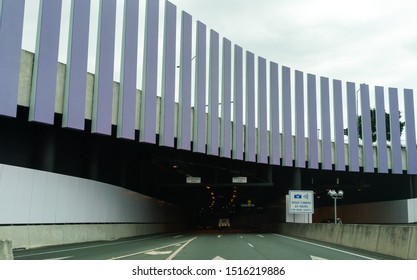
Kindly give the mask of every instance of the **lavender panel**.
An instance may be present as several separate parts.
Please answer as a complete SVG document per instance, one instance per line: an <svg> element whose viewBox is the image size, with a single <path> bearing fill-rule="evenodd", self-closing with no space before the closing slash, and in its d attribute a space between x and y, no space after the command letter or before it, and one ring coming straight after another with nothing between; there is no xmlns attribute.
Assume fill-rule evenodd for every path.
<svg viewBox="0 0 417 280"><path fill-rule="evenodd" d="M321 125L322 147L322 169L328 170L332 170L331 141L330 107L329 92L329 79L325 77L321 77L320 80L321 102Z"/></svg>
<svg viewBox="0 0 417 280"><path fill-rule="evenodd" d="M246 131L245 136L245 161L255 162L256 158L256 140L255 136L256 132L255 125L255 76L254 67L255 69L254 60L254 54L250 52L246 52L246 123L245 127Z"/></svg>
<svg viewBox="0 0 417 280"><path fill-rule="evenodd" d="M62 0L42 0L40 4L38 30L32 82L31 98L30 102L29 119L31 121L44 122L42 123L53 124L54 120L55 101L56 89L58 53L60 26L60 19Z"/></svg>
<svg viewBox="0 0 417 280"><path fill-rule="evenodd" d="M407 174L417 174L417 160L416 139L415 120L414 105L413 94L413 90L409 89L404 89L404 97L405 119L406 138L407 158Z"/></svg>
<svg viewBox="0 0 417 280"><path fill-rule="evenodd" d="M243 160L243 110L242 106L243 102L243 80L242 49L239 45L235 45L234 50L234 108L233 137L233 149L232 147L233 155L233 159Z"/></svg>
<svg viewBox="0 0 417 280"><path fill-rule="evenodd" d="M389 88L389 97L390 119L390 128L391 144L392 172L394 174L402 174L402 155L400 137L400 130L399 121L400 119L398 101L398 92L396 88Z"/></svg>
<svg viewBox="0 0 417 280"><path fill-rule="evenodd" d="M63 117L62 126L82 130L84 129L86 93L87 68L89 28L85 28L89 26L90 12L90 1L78 0L74 0L71 5L71 21L70 25L68 53L66 76L66 80L64 96Z"/></svg>
<svg viewBox="0 0 417 280"><path fill-rule="evenodd" d="M291 72L290 68L283 66L282 69L282 95L283 93L282 99L283 105L282 109L283 127L283 166L292 166L293 157L292 136L292 127L291 98Z"/></svg>
<svg viewBox="0 0 417 280"><path fill-rule="evenodd" d="M213 155L218 155L219 141L219 75L219 34L211 29L210 34L210 47L209 82L209 102L208 135L208 154Z"/></svg>
<svg viewBox="0 0 417 280"><path fill-rule="evenodd" d="M371 122L370 111L369 88L367 84L361 84L360 87L361 102L362 122L362 132L363 154L363 158L364 172L374 172L373 154L372 137Z"/></svg>
<svg viewBox="0 0 417 280"><path fill-rule="evenodd" d="M298 167L304 168L306 159L305 146L305 137L304 114L304 83L303 72L299 71L295 71L295 108L296 112L295 113L296 135L296 151L295 166Z"/></svg>
<svg viewBox="0 0 417 280"><path fill-rule="evenodd" d="M387 149L386 126L385 108L384 95L384 91L383 87L375 87L375 91L376 113L376 125L377 141L378 163L378 173L388 173L388 166Z"/></svg>
<svg viewBox="0 0 417 280"><path fill-rule="evenodd" d="M266 68L266 60L260 56L258 59L258 148L257 152L258 158L258 162L263 163L268 163L268 148L267 135L268 137L267 128L267 91Z"/></svg>
<svg viewBox="0 0 417 280"><path fill-rule="evenodd" d="M16 117L19 84L20 62L22 38L24 7L25 1L23 0L15 0L13 1L0 1L0 85L0 115Z"/></svg>
<svg viewBox="0 0 417 280"><path fill-rule="evenodd" d="M227 39L223 37L222 72L222 91L221 114L221 131L220 152L222 157L231 158L231 42Z"/></svg>
<svg viewBox="0 0 417 280"><path fill-rule="evenodd" d="M139 4L138 0L126 0L125 4L122 53L122 59L120 85L119 100L117 133L118 137L129 139L135 139L136 91L137 61L138 33L138 14Z"/></svg>
<svg viewBox="0 0 417 280"><path fill-rule="evenodd" d="M348 131L349 153L349 171L358 172L359 170L359 159L358 124L356 108L357 104L356 92L355 83L347 82L347 103L348 109L347 113L348 123Z"/></svg>
<svg viewBox="0 0 417 280"><path fill-rule="evenodd" d="M161 121L160 136L159 144L165 146L174 147L175 133L175 125L174 121L175 111L175 92L176 58L176 13L177 11L176 6L166 0L165 13L165 20L164 37L163 54L162 87L161 99L162 109L160 121Z"/></svg>
<svg viewBox="0 0 417 280"><path fill-rule="evenodd" d="M316 82L316 76L308 73L307 78L307 89L308 111L308 145L309 149L308 162L308 167L314 169L318 169L318 141L317 112L317 105Z"/></svg>
<svg viewBox="0 0 417 280"><path fill-rule="evenodd" d="M192 32L192 17L185 12L182 12L181 34L180 57L180 67L179 96L179 112L178 135L177 133L178 143L178 149L191 150L191 76Z"/></svg>
<svg viewBox="0 0 417 280"><path fill-rule="evenodd" d="M333 99L334 125L335 147L335 169L339 171L345 171L345 158L344 145L343 110L342 88L342 84L340 80L333 80Z"/></svg>
<svg viewBox="0 0 417 280"><path fill-rule="evenodd" d="M112 115L113 76L114 64L114 51L115 29L116 5L116 1L114 0L100 2L99 26L97 44L96 66L93 103L92 126L92 132L111 135Z"/></svg>
<svg viewBox="0 0 417 280"><path fill-rule="evenodd" d="M143 142L152 143L152 144L156 142L156 113L157 91L157 85L158 75L157 71L158 57L158 29L159 7L159 1L147 1L146 8L145 30L145 34L143 68L143 81L142 85L143 89L141 103L140 141Z"/></svg>
<svg viewBox="0 0 417 280"><path fill-rule="evenodd" d="M205 107L206 89L206 27L202 22L197 21L197 32L196 55L196 74L194 103L194 128L193 147L193 151L203 153L205 152L206 138L206 111Z"/></svg>
<svg viewBox="0 0 417 280"><path fill-rule="evenodd" d="M279 93L278 64L270 62L270 147L269 145L270 151L270 163L276 165L280 165L280 143L279 116Z"/></svg>

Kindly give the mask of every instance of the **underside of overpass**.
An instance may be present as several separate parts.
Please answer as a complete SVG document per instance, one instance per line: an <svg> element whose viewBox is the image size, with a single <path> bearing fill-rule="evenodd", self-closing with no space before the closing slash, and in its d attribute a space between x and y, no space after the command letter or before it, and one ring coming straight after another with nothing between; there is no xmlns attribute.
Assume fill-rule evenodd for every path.
<svg viewBox="0 0 417 280"><path fill-rule="evenodd" d="M404 199L416 197L411 176L404 174L399 175L357 172L340 172L332 170L294 169L294 168L239 161L138 142L139 131L136 131L136 140L117 139L115 125L111 136L88 133L91 122L86 119L86 131L64 129L60 126L62 115L55 113L55 125L46 125L28 121L28 108L19 106L17 118L0 117L0 125L2 132L0 139L0 161L5 164L19 166L73 176L112 184L174 204L186 211L191 226L216 226L217 219L223 217L240 220L250 217L254 219L263 219L268 216L270 220L278 221L283 214L270 209L286 210L282 207L283 199L290 189L314 190L315 194L315 207L332 205L333 200L325 194L329 188L343 189L345 193L344 199L338 203L345 204ZM186 177L201 177L201 183L186 183ZM247 183L232 183L232 177L247 177Z"/></svg>

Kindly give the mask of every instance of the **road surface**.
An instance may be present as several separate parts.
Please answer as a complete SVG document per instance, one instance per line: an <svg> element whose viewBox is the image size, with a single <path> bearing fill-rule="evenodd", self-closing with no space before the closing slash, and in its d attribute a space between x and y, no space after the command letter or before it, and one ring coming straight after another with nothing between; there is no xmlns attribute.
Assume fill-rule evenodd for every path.
<svg viewBox="0 0 417 280"><path fill-rule="evenodd" d="M193 232L170 234L164 234L131 238L112 241L93 242L14 251L15 260L35 260L46 259L69 260L104 260L108 259L125 260L206 260L218 259L235 260L320 260L324 259L337 260L360 260L383 259L395 259L392 257L379 255L369 252L365 252L325 243L271 233L248 233L221 231L212 231L208 232Z"/></svg>

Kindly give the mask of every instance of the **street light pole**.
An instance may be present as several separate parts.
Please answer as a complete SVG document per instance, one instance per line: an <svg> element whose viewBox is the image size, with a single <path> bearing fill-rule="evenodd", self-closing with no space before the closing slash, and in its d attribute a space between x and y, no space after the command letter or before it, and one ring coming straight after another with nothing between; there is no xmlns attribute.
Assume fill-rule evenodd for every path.
<svg viewBox="0 0 417 280"><path fill-rule="evenodd" d="M337 224L337 199L339 199L343 198L344 192L341 190L340 189L337 193L335 190L329 190L327 194L333 199L334 199L334 224Z"/></svg>

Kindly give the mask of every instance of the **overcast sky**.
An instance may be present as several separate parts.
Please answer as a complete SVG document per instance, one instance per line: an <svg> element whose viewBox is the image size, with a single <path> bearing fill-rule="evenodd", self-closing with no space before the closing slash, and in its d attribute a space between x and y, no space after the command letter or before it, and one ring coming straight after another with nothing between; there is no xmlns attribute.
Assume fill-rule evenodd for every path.
<svg viewBox="0 0 417 280"><path fill-rule="evenodd" d="M199 20L240 46L265 58L301 71L343 80L392 87L417 89L417 0L351 0L347 1L333 0L170 0L177 5L179 11L184 10L191 14L194 20ZM27 0L26 4L23 48L33 51L37 12L39 0ZM61 25L61 44L68 33L69 0L63 0L63 21ZM92 0L92 22L98 17L98 0ZM90 34L90 57L94 57L95 37ZM116 27L116 37L121 38L121 26L120 21ZM117 0L119 17L123 9L121 0ZM60 49L60 62L66 55L65 47ZM91 24L90 33L95 34L98 26ZM90 63L90 68L94 67L94 63ZM120 51L116 45L116 52ZM143 12L143 2L141 8Z"/></svg>
<svg viewBox="0 0 417 280"><path fill-rule="evenodd" d="M225 37L260 56L301 71L343 80L376 85L417 89L417 1L409 0L350 0L346 1L334 0L171 0L179 9L188 11L194 18L202 21Z"/></svg>

